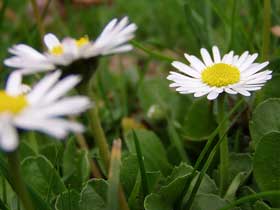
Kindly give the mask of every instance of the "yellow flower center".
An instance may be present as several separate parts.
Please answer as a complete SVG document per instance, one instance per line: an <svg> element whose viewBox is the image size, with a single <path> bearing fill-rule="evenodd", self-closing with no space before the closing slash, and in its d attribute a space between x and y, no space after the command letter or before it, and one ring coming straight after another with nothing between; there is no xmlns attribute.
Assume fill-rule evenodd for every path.
<svg viewBox="0 0 280 210"><path fill-rule="evenodd" d="M16 96L12 96L8 95L5 91L0 91L0 113L5 113L5 112L9 113L16 114L22 111L28 104L28 102L25 96L23 95Z"/></svg>
<svg viewBox="0 0 280 210"><path fill-rule="evenodd" d="M89 39L88 36L84 36L76 40L76 45L79 47L81 47L89 43Z"/></svg>
<svg viewBox="0 0 280 210"><path fill-rule="evenodd" d="M206 68L202 73L202 81L210 86L214 87L221 87L236 83L240 81L240 71L235 67L231 65L222 63L218 63Z"/></svg>
<svg viewBox="0 0 280 210"><path fill-rule="evenodd" d="M64 50L62 45L56 45L58 46L54 46L50 51L51 54L58 56L64 53Z"/></svg>

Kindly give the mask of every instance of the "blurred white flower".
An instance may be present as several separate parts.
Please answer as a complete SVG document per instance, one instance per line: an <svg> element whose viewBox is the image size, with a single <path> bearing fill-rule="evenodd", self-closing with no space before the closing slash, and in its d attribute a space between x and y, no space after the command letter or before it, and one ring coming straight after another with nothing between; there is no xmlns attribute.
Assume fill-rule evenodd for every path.
<svg viewBox="0 0 280 210"><path fill-rule="evenodd" d="M241 56L235 55L233 51L232 51L222 57L221 56L218 48L215 45L212 49L213 53L213 60L208 51L202 47L201 51L202 61L196 57L192 55L185 54L186 59L190 62L189 66L179 61L175 61L171 64L182 73L171 71L167 78L173 82L169 87L176 87L176 90L182 94L194 94L195 97L200 97L206 95L209 100L216 99L220 93L225 92L231 94L241 94L245 96L250 96L250 91L255 91L260 89L266 82L272 78L272 71L268 70L260 71L269 64L269 62L257 63L253 63L259 54L254 54L250 55L246 50Z"/></svg>
<svg viewBox="0 0 280 210"><path fill-rule="evenodd" d="M28 74L36 72L54 70L58 67L67 66L79 59L87 59L98 56L126 52L132 50L132 46L126 42L133 38L137 27L134 23L129 23L128 17L125 17L119 21L116 19L111 20L105 27L100 35L93 41L86 36L82 37L79 39L65 38L61 41L53 34L46 34L44 38L44 42L48 50L47 52L41 53L30 47L24 44L18 44L9 49L9 52L14 55L4 61L5 65L15 68L21 71L22 74Z"/></svg>
<svg viewBox="0 0 280 210"><path fill-rule="evenodd" d="M89 108L91 104L88 98L83 96L70 96L66 97L65 94L77 84L81 79L77 76L68 76L58 82L58 80L61 75L61 71L57 71L46 76L30 90L28 94L22 94L22 78L20 73L16 72L11 74L7 82L6 89L0 91L0 148L6 151L12 151L16 149L18 145L18 138L17 129L34 130L40 131L60 139L65 138L70 131L77 132L83 132L83 125L62 118L66 115L74 115L79 114Z"/></svg>

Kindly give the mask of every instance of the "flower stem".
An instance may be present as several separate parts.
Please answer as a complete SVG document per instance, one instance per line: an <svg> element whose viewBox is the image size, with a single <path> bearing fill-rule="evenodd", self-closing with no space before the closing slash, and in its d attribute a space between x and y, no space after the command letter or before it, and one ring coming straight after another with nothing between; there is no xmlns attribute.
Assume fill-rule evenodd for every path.
<svg viewBox="0 0 280 210"><path fill-rule="evenodd" d="M92 130L94 137L95 140L99 149L100 155L105 166L107 173L109 168L110 162L110 156L109 147L103 130L101 124L98 114L98 112L97 105L96 105L92 107L90 111L90 117Z"/></svg>
<svg viewBox="0 0 280 210"><path fill-rule="evenodd" d="M43 41L43 37L45 33L45 31L41 16L39 10L36 0L31 0L31 2L33 10L34 15L36 19L38 30L40 35L40 39L41 43Z"/></svg>
<svg viewBox="0 0 280 210"><path fill-rule="evenodd" d="M228 176L229 160L229 151L228 146L227 135L225 135L222 140L222 141L220 145L220 168L219 172L220 172L219 176L220 182L219 181L220 187L220 195L222 196L226 190L227 181ZM218 118L219 124L223 121L225 113L225 94L222 94L218 99ZM220 127L219 133L219 137L221 138L227 126L225 122L221 128Z"/></svg>
<svg viewBox="0 0 280 210"><path fill-rule="evenodd" d="M268 60L269 55L270 37L271 19L271 0L264 0L263 18L263 37L262 54L262 60Z"/></svg>
<svg viewBox="0 0 280 210"><path fill-rule="evenodd" d="M24 182L21 176L20 171L20 164L19 160L18 153L17 151L13 151L15 152L8 153L8 165L10 173L11 178L14 186L14 189L21 200L23 205L26 210L35 210L32 203L28 193Z"/></svg>

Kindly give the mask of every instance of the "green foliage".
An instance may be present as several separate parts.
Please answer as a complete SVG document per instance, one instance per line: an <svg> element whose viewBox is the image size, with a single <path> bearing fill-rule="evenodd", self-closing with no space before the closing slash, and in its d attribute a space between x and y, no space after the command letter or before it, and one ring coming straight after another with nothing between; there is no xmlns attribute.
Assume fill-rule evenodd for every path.
<svg viewBox="0 0 280 210"><path fill-rule="evenodd" d="M271 190L280 190L280 159L279 155L280 149L280 132L271 132L264 135L259 142L258 146L257 146L254 158L254 174L256 181L258 185L262 191ZM276 196L271 199L274 206L280 207L280 196Z"/></svg>
<svg viewBox="0 0 280 210"><path fill-rule="evenodd" d="M138 25L133 51L122 55L101 57L98 59L98 67L93 75L89 75L86 79L93 78L90 90L93 95L110 149L115 138L122 138L123 144L121 156L113 161L112 177L107 177L96 142L92 135L87 114L78 119L86 126L84 137L90 149L79 148L76 137L71 136L63 142L35 132L20 131L20 151L21 167L27 190L36 209L41 210L118 210L119 183L124 191L124 196L131 210L186 210L179 208L178 203L189 198L202 167L217 141L214 139L192 180L188 180L192 172L196 161L212 133L217 127L217 109L216 102L210 102L204 97L196 99L191 96L179 94L169 87L170 82L166 78L168 72L175 69L169 64L172 59L187 62L183 57L183 53L198 55L201 47L209 49L216 44L224 54L230 50L240 54L246 51L261 53L263 46L263 1L257 0L209 0L203 1L181 0L112 0L110 7L105 0L98 4L74 4L72 0L52 1L44 19L46 32L53 32L61 38L67 36L80 37L87 34L91 40L96 38L106 23L114 17L120 18L126 15ZM228 181L224 195L220 193L218 169L220 160L217 154L202 180L190 210L218 210L230 204L234 204L236 210L267 210L280 208L279 195L254 197L265 191L280 190L280 164L279 160L280 138L280 82L279 37L269 33L271 40L269 47L269 69L273 71L273 78L265 84L263 88L250 98L246 98L246 110L235 115L241 115L227 133L230 152L229 162ZM8 56L7 49L16 43L26 43L39 50L43 50L35 19L29 1L9 0L0 0L1 60ZM24 208L15 193L15 188L7 165L6 154L0 152L0 210L16 210ZM271 0L271 26L278 25L280 20L280 0ZM3 87L10 69L2 66L0 70L0 85ZM101 172L101 177L93 177L90 170L92 160ZM228 98L228 109L232 108L239 99L231 94ZM24 77L24 82L33 85L40 75ZM134 129L139 141L138 153L131 129ZM135 123L126 128L122 123L127 117ZM253 196L244 203L235 203L245 196ZM78 63L74 72L81 73ZM190 187L184 192L185 184L189 182ZM150 52L143 54L143 48ZM139 163L144 165L140 170ZM260 57L257 62L263 62Z"/></svg>
<svg viewBox="0 0 280 210"><path fill-rule="evenodd" d="M280 123L279 119L280 117L280 106L280 100L278 99L268 99L257 106L253 113L252 119L250 123L250 132L255 145L257 145L261 138L267 133L274 131L279 131Z"/></svg>

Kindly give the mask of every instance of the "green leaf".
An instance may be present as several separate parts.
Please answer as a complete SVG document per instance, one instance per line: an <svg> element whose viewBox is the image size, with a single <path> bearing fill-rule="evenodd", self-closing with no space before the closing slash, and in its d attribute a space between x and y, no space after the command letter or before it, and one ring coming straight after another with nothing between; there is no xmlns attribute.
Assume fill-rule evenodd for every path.
<svg viewBox="0 0 280 210"><path fill-rule="evenodd" d="M229 181L231 181L241 172L245 172L246 174L251 173L251 172L253 168L253 161L251 155L246 153L230 153L229 162Z"/></svg>
<svg viewBox="0 0 280 210"><path fill-rule="evenodd" d="M81 209L79 207L80 194L77 191L73 190L69 190L64 192L58 196L55 205L55 210L77 210Z"/></svg>
<svg viewBox="0 0 280 210"><path fill-rule="evenodd" d="M172 205L167 202L163 201L160 195L152 193L153 194L148 195L145 200L144 205L145 210L172 210Z"/></svg>
<svg viewBox="0 0 280 210"><path fill-rule="evenodd" d="M160 140L156 135L156 134L151 131L145 130L135 130L135 132L139 140L140 146L143 153L144 161L145 168L147 172L150 171L161 171L164 175L168 174L171 168L170 164L168 163L167 156L166 152ZM125 141L130 152L134 154L136 154L134 142L132 132L128 132L125 138Z"/></svg>
<svg viewBox="0 0 280 210"><path fill-rule="evenodd" d="M65 191L66 189L63 183L58 174L50 162L43 156L39 155L39 156L28 157L22 161L22 174L24 178L25 182L29 183L29 186L32 188L41 195L44 199L49 200L55 195L59 194Z"/></svg>
<svg viewBox="0 0 280 210"><path fill-rule="evenodd" d="M253 209L254 210L270 210L271 209L268 205L261 201L258 201L254 204Z"/></svg>
<svg viewBox="0 0 280 210"><path fill-rule="evenodd" d="M280 190L280 155L279 157L280 151L280 132L272 132L263 136L258 145L256 149L254 160L254 176L259 187L263 191L276 190ZM280 196L276 196L271 198L272 204L273 202L274 207L280 207Z"/></svg>
<svg viewBox="0 0 280 210"><path fill-rule="evenodd" d="M259 104L253 112L252 119L250 123L250 130L251 136L254 142L255 147L256 146L262 137L267 133L275 131L280 131L280 99L269 99Z"/></svg>
<svg viewBox="0 0 280 210"><path fill-rule="evenodd" d="M196 100L191 106L189 110L186 118L183 125L182 131L184 136L188 139L196 141L206 140L212 132L213 132L217 125L215 121L215 117L213 115L212 107L210 103L207 99L203 98L202 99Z"/></svg>
<svg viewBox="0 0 280 210"><path fill-rule="evenodd" d="M87 182L81 193L80 205L80 209L83 210L103 210L106 208L107 196L108 185L106 181L102 179L92 179Z"/></svg>
<svg viewBox="0 0 280 210"><path fill-rule="evenodd" d="M274 75L271 80L268 81L262 89L262 90L258 92L256 100L257 100L257 104L258 103L265 100L269 98L280 98L279 83L280 85L280 75L278 74L279 75Z"/></svg>
<svg viewBox="0 0 280 210"><path fill-rule="evenodd" d="M183 192L184 186L187 180L187 178L191 173L193 169L193 168L185 163L183 163L179 166L174 168L171 174L167 178L163 186L159 189L157 193L153 193L146 197L145 202L145 206L146 210L157 210L156 207L160 204L162 208L164 205L164 209L173 209L173 207L176 203L182 192ZM198 192L201 193L217 193L218 191L217 187L214 182L214 181L210 179L210 177L206 175L203 179L202 184L201 184ZM194 183L193 181L192 186Z"/></svg>
<svg viewBox="0 0 280 210"><path fill-rule="evenodd" d="M191 210L218 210L228 204L225 200L216 195L210 194L198 194L195 199L192 207Z"/></svg>
<svg viewBox="0 0 280 210"><path fill-rule="evenodd" d="M69 139L71 140L67 141L66 147L63 156L63 167L62 165L64 179L66 180L66 185L76 189L76 190L80 190L82 186L83 182L84 182L89 178L90 172L90 168L87 155L88 155L87 151L83 150L78 150L74 139Z"/></svg>
<svg viewBox="0 0 280 210"><path fill-rule="evenodd" d="M136 182L139 167L138 165L137 156L133 154L130 154L122 160L122 162L120 174L120 180L124 189L125 193L129 196L132 191L134 186Z"/></svg>

